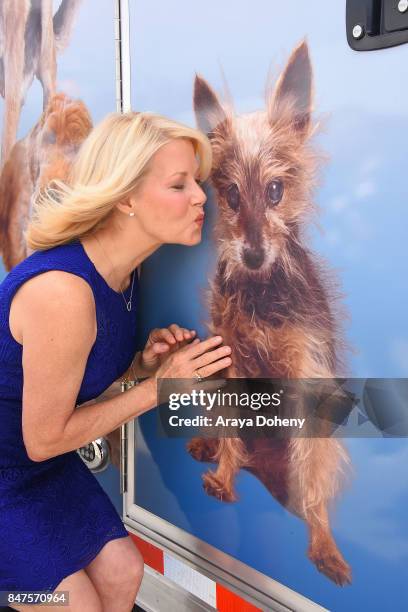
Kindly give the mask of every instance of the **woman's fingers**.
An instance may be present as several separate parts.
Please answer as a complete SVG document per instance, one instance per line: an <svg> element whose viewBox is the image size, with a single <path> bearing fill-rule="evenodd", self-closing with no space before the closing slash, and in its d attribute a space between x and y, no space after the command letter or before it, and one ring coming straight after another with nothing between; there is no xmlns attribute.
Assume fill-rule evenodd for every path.
<svg viewBox="0 0 408 612"><path fill-rule="evenodd" d="M213 336L205 340L201 341L197 338L187 346L183 350L189 353L189 356L194 359L195 358L209 350L214 348L222 342L223 340L221 336Z"/></svg>
<svg viewBox="0 0 408 612"><path fill-rule="evenodd" d="M151 331L150 336L150 340L152 343L164 341L171 345L175 345L176 343L191 340L196 334L195 330L188 330L187 328L183 328L178 325L174 323L167 328L157 328Z"/></svg>
<svg viewBox="0 0 408 612"><path fill-rule="evenodd" d="M151 347L155 354L160 354L169 350L169 345L168 343L156 342Z"/></svg>
<svg viewBox="0 0 408 612"><path fill-rule="evenodd" d="M203 341L197 338L189 342L189 344L181 348L177 348L167 360L163 362L156 373L156 378L193 378L195 370L200 369L200 373L203 377L207 377L231 365L232 361L230 356L231 350L229 346L219 346L223 340L221 336L212 336Z"/></svg>
<svg viewBox="0 0 408 612"><path fill-rule="evenodd" d="M175 338L178 342L182 342L187 340L191 340L194 336L195 334L195 330L189 330L186 328L181 327L178 325L174 323L169 326L169 329L173 334Z"/></svg>
<svg viewBox="0 0 408 612"><path fill-rule="evenodd" d="M231 357L227 357L211 363L205 366L199 368L199 373L201 377L206 378L219 371L230 366L232 362Z"/></svg>
<svg viewBox="0 0 408 612"><path fill-rule="evenodd" d="M230 356L231 352L231 347L227 346L223 346L207 352L201 355L194 359L194 364L196 369L198 368L202 368L207 365L220 359Z"/></svg>
<svg viewBox="0 0 408 612"><path fill-rule="evenodd" d="M173 333L167 328L158 328L151 331L149 338L152 343L165 341L172 345L176 344L177 340Z"/></svg>
<svg viewBox="0 0 408 612"><path fill-rule="evenodd" d="M176 341L181 342L185 339L184 336L184 327L183 329L178 325L174 323L170 325L168 329L172 332L174 337Z"/></svg>
<svg viewBox="0 0 408 612"><path fill-rule="evenodd" d="M168 352L170 346L166 343L155 342L155 343L149 345L144 348L142 355L142 359L143 363L155 362L160 354Z"/></svg>

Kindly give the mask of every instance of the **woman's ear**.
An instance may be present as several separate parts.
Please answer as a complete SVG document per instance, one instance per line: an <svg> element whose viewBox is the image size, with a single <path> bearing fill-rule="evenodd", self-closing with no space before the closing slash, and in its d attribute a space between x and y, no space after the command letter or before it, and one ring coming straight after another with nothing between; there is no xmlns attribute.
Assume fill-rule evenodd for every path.
<svg viewBox="0 0 408 612"><path fill-rule="evenodd" d="M129 198L124 198L116 203L115 207L120 211L126 215L130 216L134 216L135 214L135 209L134 202Z"/></svg>

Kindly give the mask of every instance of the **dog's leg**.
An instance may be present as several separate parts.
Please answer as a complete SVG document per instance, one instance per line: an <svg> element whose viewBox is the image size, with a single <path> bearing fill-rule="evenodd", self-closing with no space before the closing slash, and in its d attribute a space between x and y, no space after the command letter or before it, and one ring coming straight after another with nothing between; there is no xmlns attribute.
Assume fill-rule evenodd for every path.
<svg viewBox="0 0 408 612"><path fill-rule="evenodd" d="M222 501L232 502L238 500L234 488L234 484L235 476L242 467L250 463L250 459L245 444L240 438L220 438L217 451L213 458L218 464L216 471L210 470L203 475L204 488L207 494L214 496Z"/></svg>
<svg viewBox="0 0 408 612"><path fill-rule="evenodd" d="M218 448L218 440L209 438L193 437L187 444L187 449L191 456L198 461L203 462L214 462L215 458Z"/></svg>
<svg viewBox="0 0 408 612"><path fill-rule="evenodd" d="M53 26L55 43L57 52L60 53L68 46L79 7L83 0L63 0L53 18Z"/></svg>
<svg viewBox="0 0 408 612"><path fill-rule="evenodd" d="M242 467L255 476L266 488L275 499L286 508L288 499L288 462L287 458L288 448L288 440L277 440L266 438L255 438L248 446L248 450L251 450L251 464ZM297 513L298 518L303 518Z"/></svg>
<svg viewBox="0 0 408 612"><path fill-rule="evenodd" d="M2 165L4 165L15 142L17 133L23 94L22 90L24 65L25 47L24 33L29 12L29 2L25 0L17 3L13 0L4 0L2 9L3 13L4 43L4 54L3 58L4 68L5 100L5 107L3 125L2 152Z"/></svg>
<svg viewBox="0 0 408 612"><path fill-rule="evenodd" d="M339 585L343 585L351 582L351 570L338 549L331 532L328 511L328 504L338 491L339 487L339 476L342 470L342 466L349 463L348 456L340 441L330 438L297 438L290 440L289 457L288 499L287 507L303 517L309 527L309 540L308 557L316 565L317 569Z"/></svg>
<svg viewBox="0 0 408 612"><path fill-rule="evenodd" d="M209 470L202 476L203 480L203 486L207 494L214 496L218 499L231 502L237 499L234 489L234 483L235 477L240 468L250 464L250 457L246 450L245 443L239 438L227 438L213 439L194 437L187 445L188 452L198 461L209 461L218 463L216 470ZM225 370L226 373L225 378L237 378L237 373L232 365ZM215 335L219 334L223 335L221 330L210 327L210 332Z"/></svg>
<svg viewBox="0 0 408 612"><path fill-rule="evenodd" d="M42 84L43 90L43 110L46 109L50 96L54 94L56 89L56 74L57 70L56 59L56 52L54 36L53 21L53 4L52 0L42 0L41 25L41 48L37 76Z"/></svg>
<svg viewBox="0 0 408 612"><path fill-rule="evenodd" d="M218 463L216 470L208 470L203 476L203 485L206 492L220 500L231 502L236 501L237 497L234 488L234 483L236 475L243 465L250 465L250 457L247 451L244 441L239 438L219 438L216 453L212 456L214 461ZM226 378L237 378L238 374L234 367L230 366L226 371Z"/></svg>
<svg viewBox="0 0 408 612"><path fill-rule="evenodd" d="M309 529L309 540L308 557L315 565L317 569L340 586L350 584L352 580L351 568L342 555L338 548L331 532L326 502L322 502L320 505L315 507L315 512L307 521Z"/></svg>

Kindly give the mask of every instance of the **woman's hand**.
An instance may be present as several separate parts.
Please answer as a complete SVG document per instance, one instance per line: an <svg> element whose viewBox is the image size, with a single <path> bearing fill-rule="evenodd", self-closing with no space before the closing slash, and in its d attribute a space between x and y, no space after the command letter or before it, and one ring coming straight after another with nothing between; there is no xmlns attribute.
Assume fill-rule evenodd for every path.
<svg viewBox="0 0 408 612"><path fill-rule="evenodd" d="M232 362L231 357L231 346L220 346L223 340L221 336L211 336L205 340L195 339L189 344L173 352L164 363L160 365L154 375L156 379L176 379L171 390L173 392L177 389L178 392L189 392L199 384L201 389L206 390L216 389L225 384L224 380L208 378L217 373L230 366ZM203 378L200 383L197 378L197 373ZM170 388L166 383L166 389ZM163 388L161 384L159 388Z"/></svg>
<svg viewBox="0 0 408 612"><path fill-rule="evenodd" d="M145 346L138 359L137 366L141 377L152 376L160 365L166 362L170 355L193 340L196 334L195 330L189 330L174 323L167 328L156 328L151 331Z"/></svg>

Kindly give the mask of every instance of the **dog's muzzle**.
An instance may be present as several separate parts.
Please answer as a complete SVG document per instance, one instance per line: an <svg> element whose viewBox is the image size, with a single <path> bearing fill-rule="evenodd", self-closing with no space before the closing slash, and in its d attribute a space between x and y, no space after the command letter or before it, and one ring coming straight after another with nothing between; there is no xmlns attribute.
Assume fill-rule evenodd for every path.
<svg viewBox="0 0 408 612"><path fill-rule="evenodd" d="M258 269L263 264L264 260L264 252L262 248L244 248L242 257L244 262L247 267L251 269Z"/></svg>

